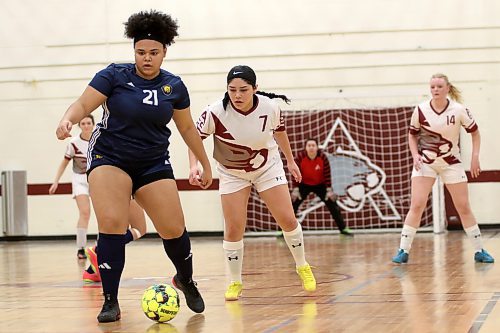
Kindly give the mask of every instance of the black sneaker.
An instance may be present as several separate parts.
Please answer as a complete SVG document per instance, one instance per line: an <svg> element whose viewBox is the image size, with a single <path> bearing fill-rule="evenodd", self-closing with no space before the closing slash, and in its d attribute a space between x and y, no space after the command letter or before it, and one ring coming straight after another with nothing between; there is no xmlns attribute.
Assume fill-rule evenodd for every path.
<svg viewBox="0 0 500 333"><path fill-rule="evenodd" d="M80 248L79 250L78 248L77 255L78 259L87 259L87 256L86 256L84 248Z"/></svg>
<svg viewBox="0 0 500 333"><path fill-rule="evenodd" d="M204 301L197 288L196 281L195 283L192 279L187 282L183 282L179 280L176 274L172 280L173 285L184 293L188 307L194 312L198 313L202 313L204 311L205 307Z"/></svg>
<svg viewBox="0 0 500 333"><path fill-rule="evenodd" d="M120 319L121 318L121 314L119 306L117 299L113 299L112 300L111 295L107 294L106 296L105 294L105 300L101 311L97 317L98 321L98 322L102 323L109 322L114 322Z"/></svg>

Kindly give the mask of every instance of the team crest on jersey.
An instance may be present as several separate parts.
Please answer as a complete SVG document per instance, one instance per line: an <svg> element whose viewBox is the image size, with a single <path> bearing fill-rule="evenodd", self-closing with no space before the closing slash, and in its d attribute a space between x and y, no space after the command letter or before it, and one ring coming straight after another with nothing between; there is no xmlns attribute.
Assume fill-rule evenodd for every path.
<svg viewBox="0 0 500 333"><path fill-rule="evenodd" d="M167 85L162 86L162 88L161 89L164 94L168 96L169 95L172 93L172 88L171 86L167 84Z"/></svg>

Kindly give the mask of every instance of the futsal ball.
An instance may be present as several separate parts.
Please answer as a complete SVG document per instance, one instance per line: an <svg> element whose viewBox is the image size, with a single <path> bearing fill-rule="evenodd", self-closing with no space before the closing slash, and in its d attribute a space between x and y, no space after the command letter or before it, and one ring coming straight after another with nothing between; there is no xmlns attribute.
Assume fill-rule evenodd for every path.
<svg viewBox="0 0 500 333"><path fill-rule="evenodd" d="M180 305L178 294L174 288L166 284L158 284L149 287L145 291L142 298L142 309L146 316L150 319L161 323L170 321L177 315Z"/></svg>

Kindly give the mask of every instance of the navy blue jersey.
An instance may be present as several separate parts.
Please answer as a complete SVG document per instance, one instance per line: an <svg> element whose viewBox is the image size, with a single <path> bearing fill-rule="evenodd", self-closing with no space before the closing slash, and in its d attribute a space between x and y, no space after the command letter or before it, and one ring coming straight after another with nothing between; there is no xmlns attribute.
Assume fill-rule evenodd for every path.
<svg viewBox="0 0 500 333"><path fill-rule="evenodd" d="M180 78L164 70L155 78L151 80L147 80L135 74L135 64L112 64L97 73L89 85L108 97L103 106L104 111L102 121L97 124L89 144L89 162L97 156L110 156L125 162L149 161L163 157L168 160L168 149L171 132L167 126L171 119L175 109L184 109L191 105L187 89Z"/></svg>

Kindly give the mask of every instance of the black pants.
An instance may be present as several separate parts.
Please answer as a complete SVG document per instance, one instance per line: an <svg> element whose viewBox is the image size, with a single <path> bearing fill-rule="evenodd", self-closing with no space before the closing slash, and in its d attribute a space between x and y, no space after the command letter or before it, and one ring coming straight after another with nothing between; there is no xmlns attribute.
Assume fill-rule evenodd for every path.
<svg viewBox="0 0 500 333"><path fill-rule="evenodd" d="M307 185L302 183L298 185L301 199L296 199L292 204L296 214L300 205L307 197L311 192L315 193L325 204L340 230L343 230L347 227L344 221L338 205L335 201L325 198L327 190L325 184L313 185Z"/></svg>

